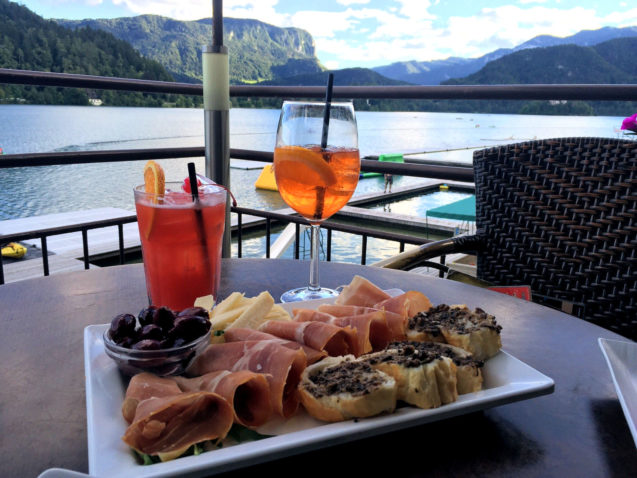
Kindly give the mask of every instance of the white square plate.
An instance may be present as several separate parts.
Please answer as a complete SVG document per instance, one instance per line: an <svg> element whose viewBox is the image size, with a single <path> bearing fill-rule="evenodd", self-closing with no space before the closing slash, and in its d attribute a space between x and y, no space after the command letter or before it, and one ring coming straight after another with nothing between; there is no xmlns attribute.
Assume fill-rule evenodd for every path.
<svg viewBox="0 0 637 478"><path fill-rule="evenodd" d="M611 373L619 400L637 448L637 343L628 341L621 341L602 338L599 338L598 341Z"/></svg>
<svg viewBox="0 0 637 478"><path fill-rule="evenodd" d="M172 461L145 466L138 464L131 450L121 439L127 426L120 409L125 395L125 385L114 362L105 354L102 336L108 324L89 326L84 330L89 468L90 475L116 477L126 476L143 477L164 477L181 475L187 473L209 475L311 450L439 420L504 404L552 393L554 386L553 380L507 353L502 351L486 362L483 370L485 387L479 392L459 396L457 401L434 409L424 410L411 407L400 407L394 414L335 423L324 423L314 419L302 411L286 421L274 421L259 429L262 434L274 436L256 441L227 446L196 456L183 457ZM315 307L325 300L285 305L287 307Z"/></svg>

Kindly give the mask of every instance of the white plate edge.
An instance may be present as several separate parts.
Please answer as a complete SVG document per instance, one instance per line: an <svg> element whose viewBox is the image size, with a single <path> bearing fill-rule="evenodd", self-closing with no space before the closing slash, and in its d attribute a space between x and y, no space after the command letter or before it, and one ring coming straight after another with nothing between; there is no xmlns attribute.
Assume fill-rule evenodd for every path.
<svg viewBox="0 0 637 478"><path fill-rule="evenodd" d="M625 340L618 340L599 337L598 341L612 378L616 392L619 401L637 449L637 425L635 421L637 417L633 417L624 396L623 387L617 377L616 370L615 358L610 356L609 350L612 350L612 343L619 343L632 345L637 347L636 343Z"/></svg>

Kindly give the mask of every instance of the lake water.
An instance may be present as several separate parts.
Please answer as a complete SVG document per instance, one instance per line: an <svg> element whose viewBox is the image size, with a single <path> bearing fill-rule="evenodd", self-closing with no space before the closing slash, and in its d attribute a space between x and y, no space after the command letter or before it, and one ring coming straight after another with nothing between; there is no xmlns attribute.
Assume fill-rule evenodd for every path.
<svg viewBox="0 0 637 478"><path fill-rule="evenodd" d="M204 146L203 113L201 109L178 109L13 105L0 105L0 146L5 154L62 151ZM569 136L593 136L618 137L622 117L584 117L497 115L459 113L381 112L358 112L359 144L362 156L389 153L411 153L440 151L428 154L429 158L452 162L470 163L472 152L469 148L484 147L530 139ZM0 169L0 220L44 214L110 206L134 210L132 188L143 180L142 171L145 161L120 163ZM230 144L232 148L269 151L273 150L279 110L232 109L230 113ZM286 207L277 192L256 190L253 185L261 171L231 169L231 188L240 205L270 210ZM181 180L186 174L186 163L192 159L159 160L166 171L167 180ZM356 194L383 191L383 178L361 179ZM246 256L262 253L261 242L256 239L246 245ZM346 256L351 240L342 243L335 237L334 260L338 260L341 245ZM395 187L419 182L417 178L397 177L394 182ZM195 162L199 171L204 171L204 158L197 158ZM381 251L378 255L373 254L369 261L389 254ZM377 247L372 240L370 248Z"/></svg>

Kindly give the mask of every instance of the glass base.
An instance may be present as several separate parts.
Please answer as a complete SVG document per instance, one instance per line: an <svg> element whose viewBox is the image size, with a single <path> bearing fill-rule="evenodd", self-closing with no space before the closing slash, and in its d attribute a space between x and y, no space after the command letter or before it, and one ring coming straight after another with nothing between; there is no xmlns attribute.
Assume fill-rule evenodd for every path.
<svg viewBox="0 0 637 478"><path fill-rule="evenodd" d="M287 291L281 295L280 301L284 303L319 299L332 298L339 296L339 292L328 288L320 288L316 290L312 290L307 287L302 288L298 288Z"/></svg>

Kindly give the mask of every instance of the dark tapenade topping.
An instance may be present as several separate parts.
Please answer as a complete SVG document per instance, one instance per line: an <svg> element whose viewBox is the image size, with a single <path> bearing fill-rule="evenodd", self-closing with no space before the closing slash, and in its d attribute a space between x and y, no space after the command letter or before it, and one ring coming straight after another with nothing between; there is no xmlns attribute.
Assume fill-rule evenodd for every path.
<svg viewBox="0 0 637 478"><path fill-rule="evenodd" d="M387 346L388 350L412 347L420 351L434 351L438 354L450 358L456 366L460 366L469 365L479 367L483 366L485 362L474 359L471 353L465 351L459 352L457 349L445 344L433 342L406 341L398 341L392 342Z"/></svg>
<svg viewBox="0 0 637 478"><path fill-rule="evenodd" d="M477 308L473 311L467 308L453 308L446 304L441 304L424 312L420 312L408 320L408 329L426 333L436 336L441 334L441 329L451 330L459 334L471 333L481 328L489 328L499 333L501 329L493 315L487 314L484 310Z"/></svg>
<svg viewBox="0 0 637 478"><path fill-rule="evenodd" d="M349 393L355 396L365 395L370 393L384 382L384 377L367 363L362 362L345 361L337 365L327 367L310 376L306 389L314 396L318 398L325 396L334 395L342 393Z"/></svg>
<svg viewBox="0 0 637 478"><path fill-rule="evenodd" d="M418 367L438 360L442 355L440 350L434 347L421 347L419 342L395 342L396 346L389 345L384 351L373 354L364 360L375 366L380 363L394 363L409 368Z"/></svg>

